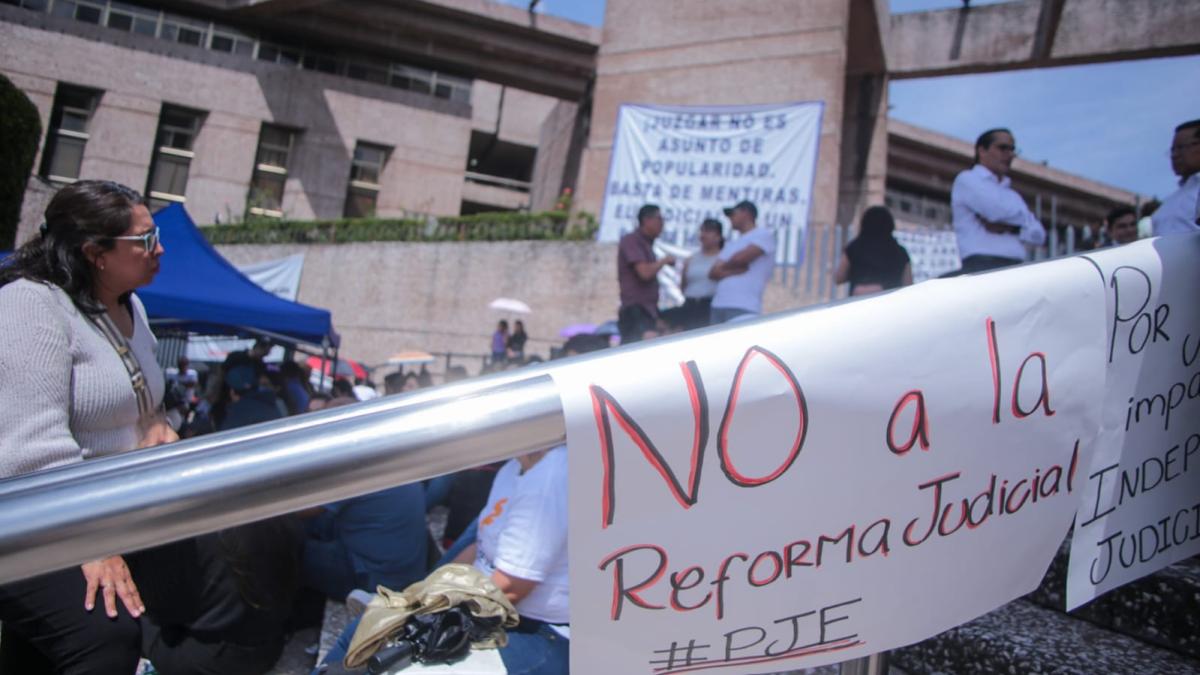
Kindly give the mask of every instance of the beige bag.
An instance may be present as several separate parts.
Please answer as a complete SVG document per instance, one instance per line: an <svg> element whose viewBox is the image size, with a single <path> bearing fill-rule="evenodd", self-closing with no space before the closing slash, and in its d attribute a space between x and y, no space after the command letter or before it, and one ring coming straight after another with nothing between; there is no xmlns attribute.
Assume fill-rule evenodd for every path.
<svg viewBox="0 0 1200 675"><path fill-rule="evenodd" d="M444 611L457 605L464 605L475 617L502 617L504 628L515 627L519 622L519 616L513 605L489 577L471 565L449 564L436 569L422 581L414 583L400 593L379 585L375 597L368 605L356 630L344 662L347 669L365 665L370 657L384 645L388 638L400 632L410 616ZM472 644L472 649L502 648L508 642L502 632L497 639Z"/></svg>

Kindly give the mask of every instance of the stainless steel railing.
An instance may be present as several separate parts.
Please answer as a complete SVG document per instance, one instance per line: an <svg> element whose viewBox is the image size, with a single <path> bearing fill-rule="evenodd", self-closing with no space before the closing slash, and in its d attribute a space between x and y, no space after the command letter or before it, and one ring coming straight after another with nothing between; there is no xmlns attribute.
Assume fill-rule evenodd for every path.
<svg viewBox="0 0 1200 675"><path fill-rule="evenodd" d="M552 446L566 439L558 394L549 375L541 373L522 378L493 378L470 390L398 401L398 405L362 404L123 455L0 482L0 584L114 554L130 551L357 495Z"/></svg>

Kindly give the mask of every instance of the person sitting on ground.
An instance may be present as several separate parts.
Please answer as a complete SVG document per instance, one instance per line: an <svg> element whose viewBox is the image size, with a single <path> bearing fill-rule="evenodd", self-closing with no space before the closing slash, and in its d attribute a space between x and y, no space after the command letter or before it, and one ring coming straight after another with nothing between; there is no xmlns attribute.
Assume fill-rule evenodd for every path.
<svg viewBox="0 0 1200 675"><path fill-rule="evenodd" d="M508 643L498 651L509 675L562 675L569 672L569 628L567 448L561 445L508 460L497 474L486 503L476 519L440 561L439 565L455 562L471 564L488 574L516 607L521 616L520 625L508 630ZM325 673L327 663L342 663L359 622L357 618L347 626L323 663L313 670L313 675ZM576 335L565 343L560 356L566 357L607 347L609 342L604 336Z"/></svg>
<svg viewBox="0 0 1200 675"><path fill-rule="evenodd" d="M328 408L357 402L358 400L354 392L354 385L348 380L343 377L339 377L333 381L331 388L331 401L324 407Z"/></svg>
<svg viewBox="0 0 1200 675"><path fill-rule="evenodd" d="M912 284L912 268L908 253L893 237L895 226L893 216L885 206L874 206L867 209L862 216L859 235L846 246L835 272L835 283L851 282L849 292L851 296L868 294Z"/></svg>
<svg viewBox="0 0 1200 675"><path fill-rule="evenodd" d="M224 381L228 397L222 419L218 426L218 430L227 430L278 419L284 416L277 404L277 399L273 390L261 386L257 363L244 356L226 360L224 371Z"/></svg>
<svg viewBox="0 0 1200 675"><path fill-rule="evenodd" d="M305 587L316 591L327 598L342 602L353 590L361 589L374 592L378 585L400 590L425 576L428 562L428 536L425 517L425 493L422 484L417 482L335 502L301 512L300 516L308 520L302 555L302 582ZM330 402L326 409L350 403L346 398L341 397Z"/></svg>
<svg viewBox="0 0 1200 675"><path fill-rule="evenodd" d="M294 361L286 360L280 365L280 372L283 382L283 398L291 415L299 414L307 411L311 395L311 390L306 376L300 365Z"/></svg>
<svg viewBox="0 0 1200 675"><path fill-rule="evenodd" d="M195 537L145 550L132 556L130 565L148 609L142 620L142 652L160 675L261 675L269 671L280 657L285 644L285 627L299 588L301 530L296 518L285 516Z"/></svg>

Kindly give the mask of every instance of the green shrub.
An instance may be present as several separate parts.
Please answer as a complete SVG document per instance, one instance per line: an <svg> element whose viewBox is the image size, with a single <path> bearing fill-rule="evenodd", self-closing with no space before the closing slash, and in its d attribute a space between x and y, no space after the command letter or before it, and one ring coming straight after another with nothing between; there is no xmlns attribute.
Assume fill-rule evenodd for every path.
<svg viewBox="0 0 1200 675"><path fill-rule="evenodd" d="M0 207L0 250L9 250L14 247L24 194L41 136L41 124L38 110L26 95L0 73L0 149Z"/></svg>
<svg viewBox="0 0 1200 675"><path fill-rule="evenodd" d="M338 243L388 241L432 242L453 241L587 240L593 237L597 228L596 218L586 213L569 214L561 210L538 213L485 213L468 216L445 217L430 220L381 218L302 221L255 219L241 224L206 227L201 230L212 244Z"/></svg>

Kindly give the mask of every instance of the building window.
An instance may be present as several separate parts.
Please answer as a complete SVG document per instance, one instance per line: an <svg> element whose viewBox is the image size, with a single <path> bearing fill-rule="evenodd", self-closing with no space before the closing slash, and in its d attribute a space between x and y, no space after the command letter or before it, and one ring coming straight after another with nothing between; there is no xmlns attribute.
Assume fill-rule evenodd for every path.
<svg viewBox="0 0 1200 675"><path fill-rule="evenodd" d="M538 148L502 141L494 134L472 130L465 177L472 182L494 185L527 192L531 189L531 180Z"/></svg>
<svg viewBox="0 0 1200 675"><path fill-rule="evenodd" d="M351 171L344 212L346 218L360 218L373 217L375 213L381 178L390 149L382 146L359 142L356 146L352 162Z"/></svg>
<svg viewBox="0 0 1200 675"><path fill-rule="evenodd" d="M72 182L80 177L81 165L86 144L89 139L89 129L90 121L101 95L99 91L60 83L56 92L42 163L41 175L58 182Z"/></svg>
<svg viewBox="0 0 1200 675"><path fill-rule="evenodd" d="M288 164L296 135L295 131L282 127L264 124L261 131L247 207L248 213L256 216L282 217L282 203L288 172Z"/></svg>
<svg viewBox="0 0 1200 675"><path fill-rule="evenodd" d="M84 0L57 0L52 9L53 15L72 19L92 24L100 24L106 7L104 0L96 2L88 2Z"/></svg>
<svg viewBox="0 0 1200 675"><path fill-rule="evenodd" d="M163 105L155 145L155 150L151 165L147 191L152 212L173 202L184 202L191 161L194 157L193 146L205 113L171 105Z"/></svg>
<svg viewBox="0 0 1200 675"><path fill-rule="evenodd" d="M470 104L472 80L406 64L382 62L361 53L331 54L295 46L287 47L267 41L233 26L220 24L203 19L187 17L120 0L0 0L1 3L92 24L210 50L391 86L461 103Z"/></svg>
<svg viewBox="0 0 1200 675"><path fill-rule="evenodd" d="M110 5L106 24L108 27L128 32L132 32L153 37L157 35L159 12L114 0Z"/></svg>

